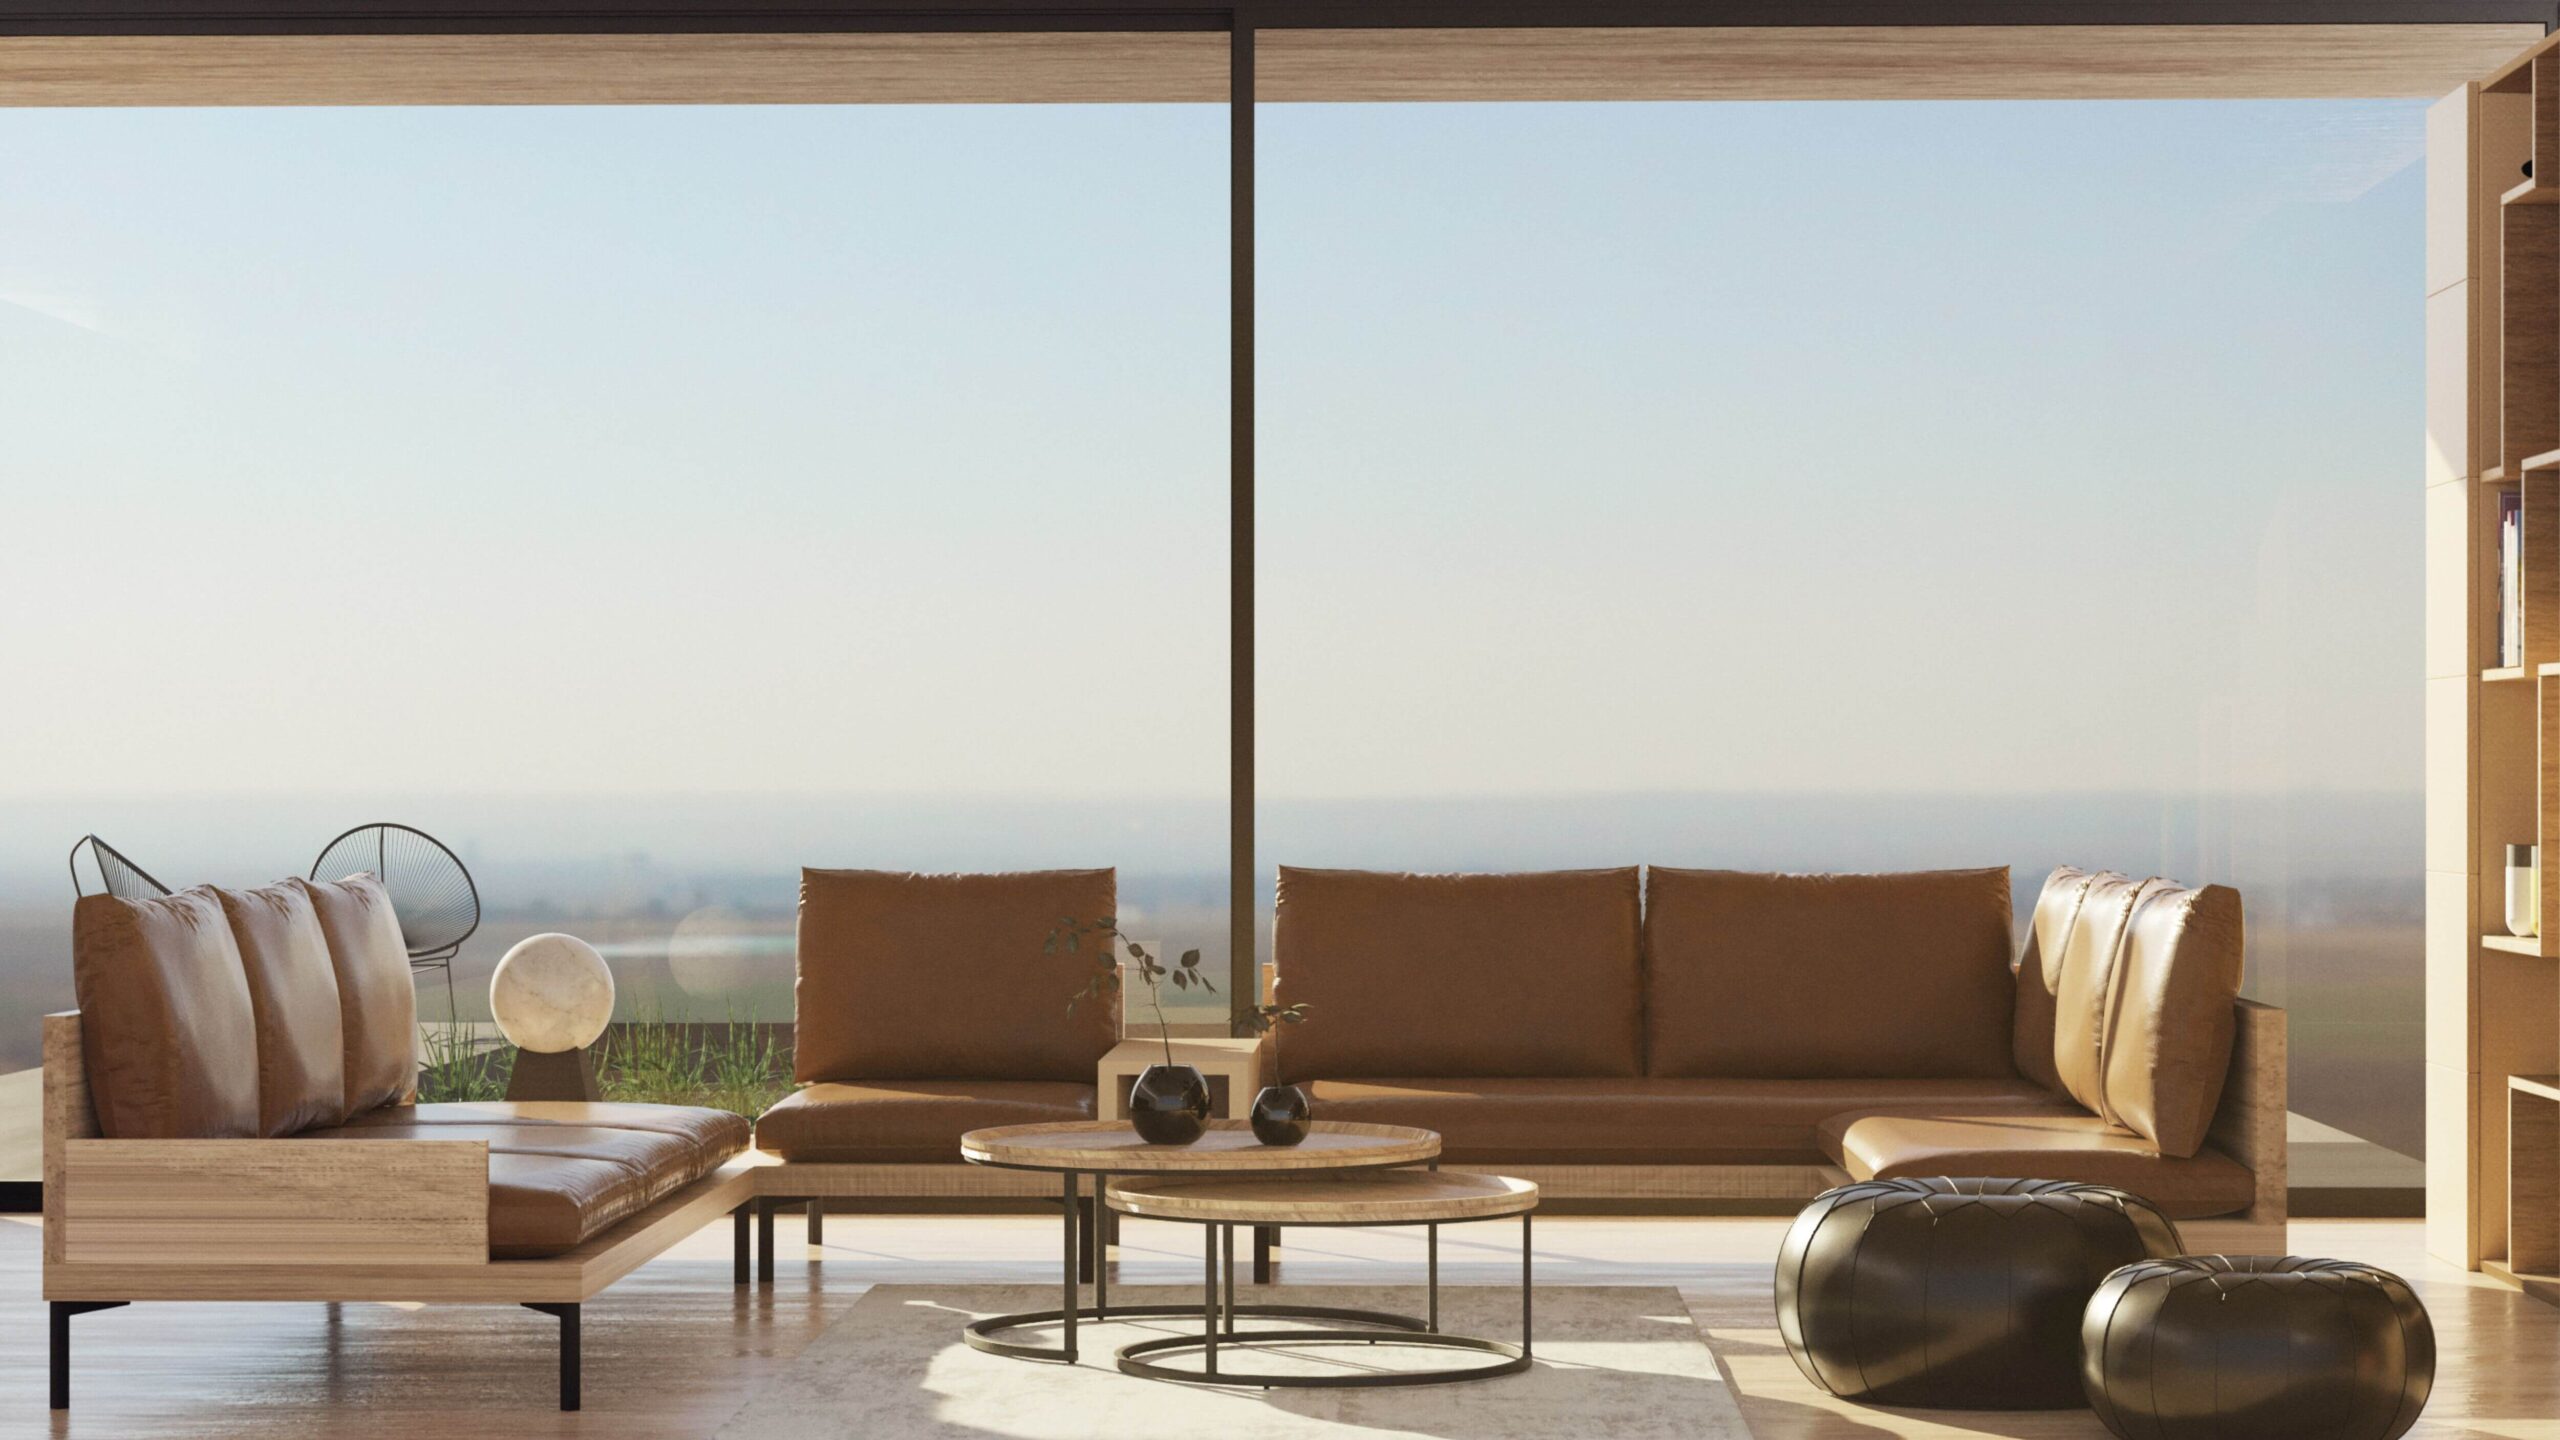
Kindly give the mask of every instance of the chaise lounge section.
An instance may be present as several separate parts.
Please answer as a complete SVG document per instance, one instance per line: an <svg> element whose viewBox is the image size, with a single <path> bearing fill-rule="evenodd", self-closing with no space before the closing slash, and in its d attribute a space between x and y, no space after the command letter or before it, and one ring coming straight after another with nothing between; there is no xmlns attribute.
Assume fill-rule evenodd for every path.
<svg viewBox="0 0 2560 1440"><path fill-rule="evenodd" d="M251 890L193 889L153 900L84 897L74 914L76 1011L46 1017L44 1290L51 1312L53 1408L67 1408L70 1318L140 1300L392 1300L522 1304L560 1319L562 1409L579 1409L579 1307L609 1284L725 1212L738 1216L738 1281L745 1281L745 1221L756 1174L744 1118L708 1109L616 1104L416 1105L417 1035L408 958L386 894L369 875L319 885L295 879Z"/></svg>
<svg viewBox="0 0 2560 1440"><path fill-rule="evenodd" d="M2097 1181L2153 1198L2207 1249L2281 1250L2284 1227L2282 1012L2240 1001L2239 896L2229 890L2058 870L2041 894L2023 964L2012 966L2009 880L2005 868L1892 875L1766 875L1653 867L1503 875L1408 875L1283 867L1275 935L1275 1000L1310 1005L1311 1021L1289 1033L1285 1066L1326 1119L1425 1126L1444 1135L1444 1160L1535 1178L1554 1199L1616 1206L1763 1209L1850 1179L1949 1174Z"/></svg>

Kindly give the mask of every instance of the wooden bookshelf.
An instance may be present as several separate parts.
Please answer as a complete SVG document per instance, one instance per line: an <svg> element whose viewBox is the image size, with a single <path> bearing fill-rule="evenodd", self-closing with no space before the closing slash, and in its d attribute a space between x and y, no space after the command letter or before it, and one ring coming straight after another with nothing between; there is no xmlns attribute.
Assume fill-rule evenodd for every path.
<svg viewBox="0 0 2560 1440"><path fill-rule="evenodd" d="M2427 301L2429 318L2427 723L2428 1239L2432 1251L2560 1304L2560 1079L2560 911L2560 47L2549 39L2519 62L2442 100L2429 112ZM2499 506L2511 499L2520 512L2519 663L2501 665ZM2505 848L2512 843L2540 846L2539 935L2505 934Z"/></svg>

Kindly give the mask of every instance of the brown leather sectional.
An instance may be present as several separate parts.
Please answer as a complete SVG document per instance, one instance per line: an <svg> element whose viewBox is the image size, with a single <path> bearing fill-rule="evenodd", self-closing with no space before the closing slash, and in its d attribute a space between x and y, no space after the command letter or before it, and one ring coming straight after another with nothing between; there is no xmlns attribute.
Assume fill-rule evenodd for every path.
<svg viewBox="0 0 2560 1440"><path fill-rule="evenodd" d="M488 1144L488 1250L493 1259L562 1255L665 1196L701 1179L747 1147L751 1130L744 1118L717 1110L639 1105L412 1104L419 1057L413 983L388 896L370 875L317 884L296 879L244 891L200 887L157 899L83 898L74 913L74 969L88 1087L100 1137L113 1140L232 1138L485 1140Z"/></svg>
<svg viewBox="0 0 2560 1440"><path fill-rule="evenodd" d="M1275 999L1309 1005L1311 1019L1288 1034L1287 1069L1323 1118L1425 1126L1443 1134L1448 1162L1482 1167L1826 1165L1859 1180L1945 1174L2092 1181L2135 1191L2180 1219L2237 1215L2265 1198L2253 1168L2206 1141L2231 1069L2242 950L2239 896L2229 889L2057 870L2042 890L2023 964L2012 967L2010 883L2005 868L1888 875L1773 875L1661 868L1435 876L1282 868L1278 893Z"/></svg>
<svg viewBox="0 0 2560 1440"><path fill-rule="evenodd" d="M813 869L803 872L797 952L795 1076L804 1086L764 1113L757 1123L756 1144L766 1153L796 1164L847 1165L951 1164L958 1160L959 1136L978 1127L1094 1118L1097 1065L1116 1039L1116 1006L1107 1000L1068 1005L1095 969L1094 953L1046 946L1061 920L1090 921L1116 916L1116 871L1100 869L969 875Z"/></svg>

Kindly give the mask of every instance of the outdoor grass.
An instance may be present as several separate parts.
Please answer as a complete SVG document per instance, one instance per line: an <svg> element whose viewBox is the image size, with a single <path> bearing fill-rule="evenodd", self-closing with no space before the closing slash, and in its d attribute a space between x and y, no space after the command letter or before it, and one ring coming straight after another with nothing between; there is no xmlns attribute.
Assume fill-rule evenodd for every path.
<svg viewBox="0 0 2560 1440"><path fill-rule="evenodd" d="M697 1106L722 1109L753 1118L794 1089L788 1054L774 1043L769 1029L733 1018L723 1024L691 1026L654 1013L611 1025L592 1049L599 1087L607 1101ZM515 1050L466 1026L431 1025L424 1028L419 1097L421 1103L492 1101L503 1099Z"/></svg>

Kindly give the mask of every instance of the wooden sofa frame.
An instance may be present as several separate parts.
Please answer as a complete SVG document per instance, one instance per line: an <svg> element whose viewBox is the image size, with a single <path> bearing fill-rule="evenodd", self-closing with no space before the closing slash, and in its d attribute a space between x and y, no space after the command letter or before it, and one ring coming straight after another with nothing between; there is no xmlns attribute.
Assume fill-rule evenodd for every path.
<svg viewBox="0 0 2560 1440"><path fill-rule="evenodd" d="M580 1308L585 1301L726 1213L735 1217L735 1283L747 1283L748 1227L764 1158L749 1152L558 1257L494 1260L488 1254L488 1148L486 1140L319 1140L291 1139L118 1140L101 1138L86 1079L80 1018L76 1010L44 1017L44 1293L50 1309L50 1397L55 1410L69 1407L69 1321L75 1315L141 1301L400 1301L520 1305L559 1318L561 1409L580 1408Z"/></svg>

